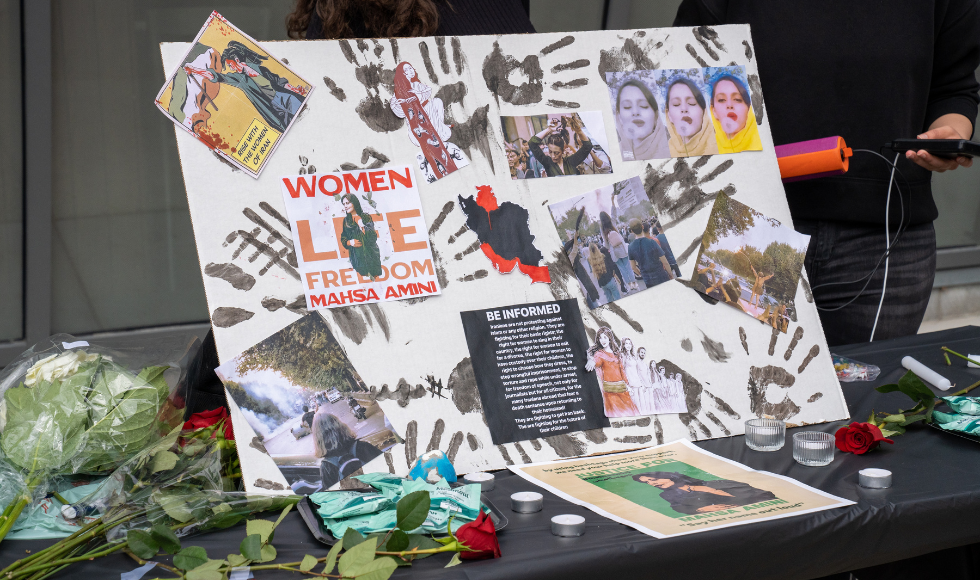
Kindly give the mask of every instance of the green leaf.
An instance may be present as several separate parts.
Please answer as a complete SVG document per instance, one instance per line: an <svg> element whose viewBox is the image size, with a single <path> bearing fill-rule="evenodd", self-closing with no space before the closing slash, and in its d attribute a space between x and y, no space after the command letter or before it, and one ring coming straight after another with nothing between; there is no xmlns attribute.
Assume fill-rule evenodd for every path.
<svg viewBox="0 0 980 580"><path fill-rule="evenodd" d="M181 550L174 556L173 561L174 566L182 570L187 571L191 570L208 562L206 550L202 547L198 546L189 546Z"/></svg>
<svg viewBox="0 0 980 580"><path fill-rule="evenodd" d="M170 528L160 524L153 526L151 531L151 535L165 553L174 554L178 552L181 548L181 542Z"/></svg>
<svg viewBox="0 0 980 580"><path fill-rule="evenodd" d="M394 552L400 552L406 550L409 545L409 537L405 532L399 529L395 529L392 533L387 542L385 547L385 551Z"/></svg>
<svg viewBox="0 0 980 580"><path fill-rule="evenodd" d="M318 562L317 558L308 554L304 556L302 561L300 564L300 569L303 573L311 570L315 567Z"/></svg>
<svg viewBox="0 0 980 580"><path fill-rule="evenodd" d="M887 393L901 390L898 384L885 384L887 385L882 385L876 388L875 390L882 393Z"/></svg>
<svg viewBox="0 0 980 580"><path fill-rule="evenodd" d="M353 547L365 541L365 537L356 530L352 528L348 528L345 533L342 539L343 545L349 547Z"/></svg>
<svg viewBox="0 0 980 580"><path fill-rule="evenodd" d="M461 563L461 559L459 553L455 553L450 561L445 567L446 568L452 567L457 565Z"/></svg>
<svg viewBox="0 0 980 580"><path fill-rule="evenodd" d="M151 465L151 473L156 473L172 469L177 465L178 457L174 452L163 450L156 453L153 457Z"/></svg>
<svg viewBox="0 0 980 580"><path fill-rule="evenodd" d="M187 495L177 490L166 491L161 489L156 489L151 496L151 499L157 503L165 511L168 516L181 523L186 523L194 519L194 515L188 506L187 499Z"/></svg>
<svg viewBox="0 0 980 580"><path fill-rule="evenodd" d="M387 580L399 566L390 558L385 557L369 561L362 566L357 567L350 573L358 580Z"/></svg>
<svg viewBox="0 0 980 580"><path fill-rule="evenodd" d="M242 566L247 564L250 560L240 554L229 554L226 559L230 567L237 567Z"/></svg>
<svg viewBox="0 0 980 580"><path fill-rule="evenodd" d="M322 571L323 574L331 574L333 571L336 565L337 558L344 544L343 540L340 540L332 546L326 558L324 568Z"/></svg>
<svg viewBox="0 0 980 580"><path fill-rule="evenodd" d="M249 520L246 525L246 532L248 535L257 534L261 535L261 540L263 544L268 542L270 534L274 531L274 524L270 521L259 519L255 519L253 520Z"/></svg>
<svg viewBox="0 0 980 580"><path fill-rule="evenodd" d="M409 545L407 548L408 552L414 549L423 550L427 550L441 547L443 544L427 536L419 534L412 534L408 536L409 538ZM419 554L413 557L419 559L426 558L435 554ZM448 538L450 542L455 541L451 538Z"/></svg>
<svg viewBox="0 0 980 580"><path fill-rule="evenodd" d="M899 435L905 433L905 428L893 423L889 423L888 426L881 428L882 435L885 437L890 437L894 435Z"/></svg>
<svg viewBox="0 0 980 580"><path fill-rule="evenodd" d="M397 502L396 511L397 515L396 524L401 530L408 531L414 530L419 527L424 523L430 508L430 497L428 491L423 490L419 490L406 495Z"/></svg>
<svg viewBox="0 0 980 580"><path fill-rule="evenodd" d="M262 556L261 551L262 543L260 534L251 534L242 540L240 547L240 552L243 557L249 560L260 560Z"/></svg>
<svg viewBox="0 0 980 580"><path fill-rule="evenodd" d="M293 508L293 504L290 504L283 509L280 515L276 521L273 526L274 530L282 522L287 515Z"/></svg>
<svg viewBox="0 0 980 580"><path fill-rule="evenodd" d="M925 384L920 378L909 370L899 381L898 386L901 391L914 400L925 402L929 400L934 400L936 396Z"/></svg>
<svg viewBox="0 0 980 580"><path fill-rule="evenodd" d="M188 572L185 576L185 580L222 580L225 576L219 569L227 563L222 560L210 560Z"/></svg>
<svg viewBox="0 0 980 580"><path fill-rule="evenodd" d="M130 550L137 556L146 560L153 558L159 550L159 545L150 534L142 530L133 529L127 532L127 543Z"/></svg>
<svg viewBox="0 0 980 580"><path fill-rule="evenodd" d="M277 556L277 551L275 547L269 544L266 544L261 547L261 557L257 560L261 563L268 562L274 560Z"/></svg>
<svg viewBox="0 0 980 580"><path fill-rule="evenodd" d="M882 423L902 423L906 420L906 416L903 414L895 414L889 415L882 418Z"/></svg>
<svg viewBox="0 0 980 580"><path fill-rule="evenodd" d="M931 424L935 405L935 399L931 399L926 405L925 414L925 420L927 424Z"/></svg>
<svg viewBox="0 0 980 580"><path fill-rule="evenodd" d="M900 425L904 427L916 422L925 420L926 418L925 414L918 414L916 415L908 415L905 421Z"/></svg>
<svg viewBox="0 0 980 580"><path fill-rule="evenodd" d="M338 566L341 576L355 576L354 570L374 560L377 543L377 538L370 538L356 545L349 549L340 557Z"/></svg>

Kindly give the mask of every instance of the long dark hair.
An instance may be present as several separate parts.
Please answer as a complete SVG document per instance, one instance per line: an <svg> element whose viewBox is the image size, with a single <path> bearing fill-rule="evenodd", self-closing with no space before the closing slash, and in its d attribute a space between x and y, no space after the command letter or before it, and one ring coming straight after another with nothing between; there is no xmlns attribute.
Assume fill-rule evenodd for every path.
<svg viewBox="0 0 980 580"><path fill-rule="evenodd" d="M715 79L711 87L712 99L712 104L715 97L715 88L719 82L726 80L730 81L735 85L743 100L747 105L751 105L751 99L747 88L740 79L732 75L722 75Z"/></svg>
<svg viewBox="0 0 980 580"><path fill-rule="evenodd" d="M243 62L250 60L260 63L268 58L254 51L238 41L231 40L221 55L222 61L229 60L237 60Z"/></svg>
<svg viewBox="0 0 980 580"><path fill-rule="evenodd" d="M634 481L641 482L641 478L646 477L653 479L666 479L672 481L676 484L681 485L702 485L706 482L677 472L657 472L647 472L634 475L632 477Z"/></svg>
<svg viewBox="0 0 980 580"><path fill-rule="evenodd" d="M694 96L699 107L703 110L707 109L707 105L703 94L698 86L690 79L683 77L677 78L671 83L666 92L666 107L669 108L670 96L670 92L675 85L679 83L687 86L691 91Z"/></svg>
<svg viewBox="0 0 980 580"><path fill-rule="evenodd" d="M611 217L607 212L603 211L600 214L600 220L601 232L608 246L609 243L608 238L608 233L611 231L617 231L613 224Z"/></svg>
<svg viewBox="0 0 980 580"><path fill-rule="evenodd" d="M314 438L315 456L320 458L336 455L352 447L357 438L350 427L334 415L322 409L314 416L312 428Z"/></svg>
<svg viewBox="0 0 980 580"><path fill-rule="evenodd" d="M659 112L658 104L652 93L648 87L636 79L632 79L623 83L620 87L617 93L616 104L616 110L619 111L620 105L620 96L624 88L628 86L632 86L637 88L641 91L648 103L655 112Z"/></svg>
<svg viewBox="0 0 980 580"><path fill-rule="evenodd" d="M603 349L600 338L604 334L610 339L610 350L618 355L620 349L620 345L613 331L607 327L602 327L596 332L595 345L589 349L589 356L593 356L597 352Z"/></svg>
<svg viewBox="0 0 980 580"><path fill-rule="evenodd" d="M364 27L357 29L366 31L368 37L405 37L430 36L436 32L439 22L437 0L297 0L295 7L285 20L289 38L305 38L314 14L321 25L319 37L327 39L357 38L356 33L350 22L356 22Z"/></svg>
<svg viewBox="0 0 980 580"><path fill-rule="evenodd" d="M361 217L363 225L366 227L373 227L373 221L370 215L363 211L359 200L357 196L351 193L347 193L342 196L341 201L345 200L345 199L350 201L354 210L352 213L355 213ZM355 223L351 214L347 214L344 219L345 224L349 221L349 225L353 225Z"/></svg>

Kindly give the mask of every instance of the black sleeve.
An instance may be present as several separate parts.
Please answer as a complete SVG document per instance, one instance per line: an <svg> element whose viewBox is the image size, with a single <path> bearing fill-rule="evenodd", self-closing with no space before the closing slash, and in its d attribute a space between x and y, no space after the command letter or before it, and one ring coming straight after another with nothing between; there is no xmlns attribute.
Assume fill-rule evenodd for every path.
<svg viewBox="0 0 980 580"><path fill-rule="evenodd" d="M698 26L725 24L728 0L683 0L678 8L673 25L675 27Z"/></svg>
<svg viewBox="0 0 980 580"><path fill-rule="evenodd" d="M942 5L943 12L937 15L937 31L935 40L933 70L929 98L923 130L927 130L934 121L943 115L953 113L964 115L974 124L978 111L978 83L974 73L980 64L980 4L975 0L963 1L951 1ZM937 2L937 13L941 9Z"/></svg>
<svg viewBox="0 0 980 580"><path fill-rule="evenodd" d="M553 164L553 161L542 152L540 147L543 142L541 138L536 135L531 137L528 142L530 151L534 158L547 170L549 167L549 162Z"/></svg>
<svg viewBox="0 0 980 580"><path fill-rule="evenodd" d="M581 148L570 156L568 159L573 166L577 166L583 162L592 150L593 146L591 140L584 140Z"/></svg>

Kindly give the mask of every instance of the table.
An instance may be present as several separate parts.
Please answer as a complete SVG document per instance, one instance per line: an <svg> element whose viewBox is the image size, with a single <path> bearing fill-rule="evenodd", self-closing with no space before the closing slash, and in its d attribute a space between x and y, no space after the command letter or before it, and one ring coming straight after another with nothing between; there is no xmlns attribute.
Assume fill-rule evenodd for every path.
<svg viewBox="0 0 980 580"><path fill-rule="evenodd" d="M522 578L566 580L570 578L649 578L789 580L815 578L980 542L980 444L918 424L891 444L865 456L837 453L834 462L826 468L804 468L792 460L791 434L798 429L787 430L787 446L771 454L748 450L742 436L696 443L701 448L755 468L785 475L822 490L858 502L850 507L667 539L655 539L569 503L507 472L498 472L496 489L487 495L509 517L509 525L499 535L503 559L472 562L444 570L448 556L428 558L396 573L395 578L457 579ZM946 368L940 347L945 345L960 353L980 352L980 326L833 349L835 353L880 366L883 372L876 382L844 383L843 389L852 418L865 421L872 409L895 412L909 401L901 393L877 394L873 386L896 381L904 372L900 365L901 356L910 355L948 377L959 389L980 380L980 369L967 369L961 358ZM299 561L306 552L322 557L326 551L309 533L298 514L290 514L275 534L280 562ZM237 552L245 528L239 527L194 538L189 543L205 547L212 558ZM71 578L110 577L137 567L128 557L115 555L73 568ZM586 517L587 533L580 538L560 538L550 534L550 517L563 513L577 513ZM509 512L509 494L525 490L544 492L544 510L534 515ZM857 486L857 471L866 467L886 468L895 474L892 489L868 490ZM8 541L0 545L0 567L50 543L41 541ZM976 577L979 562L952 562L946 557L940 569L931 569L936 578ZM297 574L262 572L260 578L300 578ZM834 432L840 424L821 424L804 429ZM871 571L857 575L862 580L876 576ZM915 570L903 562L902 569Z"/></svg>

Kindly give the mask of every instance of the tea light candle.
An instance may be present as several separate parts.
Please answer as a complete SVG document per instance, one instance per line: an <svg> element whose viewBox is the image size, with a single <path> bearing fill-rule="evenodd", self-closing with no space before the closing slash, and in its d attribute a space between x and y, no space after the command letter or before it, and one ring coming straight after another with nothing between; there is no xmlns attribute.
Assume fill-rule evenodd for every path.
<svg viewBox="0 0 980 580"><path fill-rule="evenodd" d="M535 492L518 492L511 495L512 506L512 510L519 513L533 513L543 510L543 498L542 494Z"/></svg>
<svg viewBox="0 0 980 580"><path fill-rule="evenodd" d="M824 449L833 446L833 443L828 444L828 442L820 441L801 441L799 445L804 448L809 449Z"/></svg>
<svg viewBox="0 0 980 580"><path fill-rule="evenodd" d="M480 484L482 492L487 492L493 490L495 487L495 477L493 474L484 472L475 472L463 476L464 483L469 484Z"/></svg>
<svg viewBox="0 0 980 580"><path fill-rule="evenodd" d="M579 515L571 514L562 514L551 518L551 530L554 535L565 537L576 537L585 534L585 518Z"/></svg>
<svg viewBox="0 0 980 580"><path fill-rule="evenodd" d="M902 359L901 363L903 367L911 371L924 381L943 391L950 389L952 385L950 381L910 356L907 356Z"/></svg>
<svg viewBox="0 0 980 580"><path fill-rule="evenodd" d="M892 479L892 474L889 470L874 468L867 468L859 471L859 485L866 488L875 489L885 489L891 487Z"/></svg>

